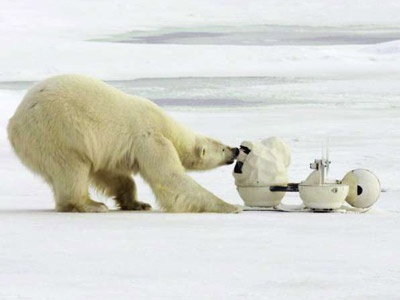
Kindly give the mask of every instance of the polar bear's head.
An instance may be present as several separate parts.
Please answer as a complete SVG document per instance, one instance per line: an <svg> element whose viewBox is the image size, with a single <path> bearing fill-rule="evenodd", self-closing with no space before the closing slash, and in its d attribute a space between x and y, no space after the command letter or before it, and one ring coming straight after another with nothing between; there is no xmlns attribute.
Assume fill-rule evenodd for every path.
<svg viewBox="0 0 400 300"><path fill-rule="evenodd" d="M185 167L188 169L197 170L206 170L214 168L220 166L228 164L232 164L239 153L239 149L230 147L225 145L218 141L207 137L196 137L196 144L193 150L194 152Z"/></svg>

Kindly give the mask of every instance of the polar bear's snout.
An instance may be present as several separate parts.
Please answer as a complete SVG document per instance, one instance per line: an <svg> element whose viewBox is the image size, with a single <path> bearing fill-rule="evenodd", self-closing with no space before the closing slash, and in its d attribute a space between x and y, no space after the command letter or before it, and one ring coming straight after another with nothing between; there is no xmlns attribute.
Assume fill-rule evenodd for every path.
<svg viewBox="0 0 400 300"><path fill-rule="evenodd" d="M226 165L227 164L231 164L235 162L234 161L238 156L240 152L241 151L237 148L230 148L232 155L232 156L231 160L227 161Z"/></svg>
<svg viewBox="0 0 400 300"><path fill-rule="evenodd" d="M239 148L233 148L232 151L234 153L234 157L237 158L240 152Z"/></svg>

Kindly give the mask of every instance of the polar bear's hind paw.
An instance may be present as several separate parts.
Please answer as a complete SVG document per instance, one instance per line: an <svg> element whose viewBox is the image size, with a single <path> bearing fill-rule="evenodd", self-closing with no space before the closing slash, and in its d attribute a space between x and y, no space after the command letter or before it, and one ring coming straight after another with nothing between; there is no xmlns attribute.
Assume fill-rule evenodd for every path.
<svg viewBox="0 0 400 300"><path fill-rule="evenodd" d="M129 210L144 211L148 211L152 209L151 205L143 202L138 201L134 201L136 202L129 203L129 205L120 206L121 210Z"/></svg>

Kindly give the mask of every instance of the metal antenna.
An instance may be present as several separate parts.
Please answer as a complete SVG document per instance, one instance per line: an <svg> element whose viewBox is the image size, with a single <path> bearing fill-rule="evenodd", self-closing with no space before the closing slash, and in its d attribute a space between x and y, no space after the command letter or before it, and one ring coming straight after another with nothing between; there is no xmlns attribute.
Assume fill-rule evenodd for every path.
<svg viewBox="0 0 400 300"><path fill-rule="evenodd" d="M321 155L320 172L320 184L322 184L322 186L325 182L325 165L324 150L324 146L322 142L321 151Z"/></svg>
<svg viewBox="0 0 400 300"><path fill-rule="evenodd" d="M329 159L329 138L328 136L326 143L326 156L325 160L326 168L326 177L328 177L329 170L330 166L330 162L331 163Z"/></svg>

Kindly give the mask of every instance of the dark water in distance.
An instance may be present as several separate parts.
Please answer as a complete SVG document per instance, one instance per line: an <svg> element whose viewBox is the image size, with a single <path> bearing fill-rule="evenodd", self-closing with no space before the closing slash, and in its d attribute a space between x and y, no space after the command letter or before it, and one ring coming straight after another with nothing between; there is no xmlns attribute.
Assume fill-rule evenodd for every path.
<svg viewBox="0 0 400 300"><path fill-rule="evenodd" d="M349 27L322 27L300 26L258 25L252 26L216 26L185 28L179 28L167 27L156 30L144 31L132 31L97 39L97 41L103 41L123 43L146 44L171 44L194 45L254 45L263 46L286 45L338 45L361 44L375 44L400 39L400 28Z"/></svg>

